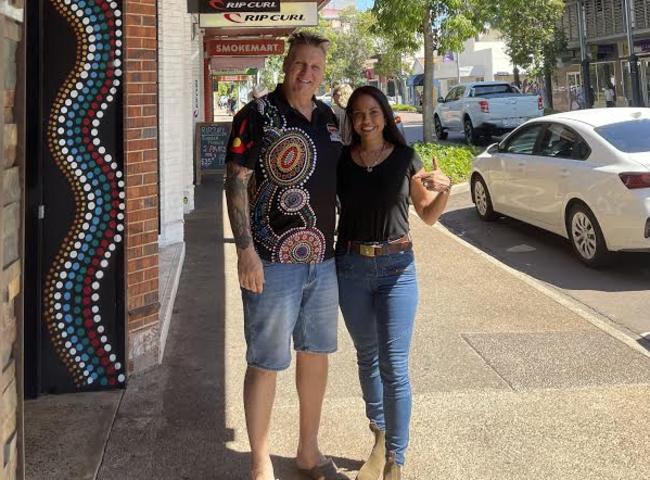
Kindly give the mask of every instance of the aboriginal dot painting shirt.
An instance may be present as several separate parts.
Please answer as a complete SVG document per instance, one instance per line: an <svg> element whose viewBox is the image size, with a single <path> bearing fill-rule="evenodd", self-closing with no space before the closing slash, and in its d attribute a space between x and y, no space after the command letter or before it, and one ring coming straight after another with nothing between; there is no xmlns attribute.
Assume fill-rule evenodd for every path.
<svg viewBox="0 0 650 480"><path fill-rule="evenodd" d="M235 162L254 171L254 186L250 195L251 225L255 248L262 259L276 263L318 263L333 257L337 164L342 144L333 112L326 104L315 100L311 122L288 104L279 85L275 91L246 105L234 118L226 161Z"/></svg>

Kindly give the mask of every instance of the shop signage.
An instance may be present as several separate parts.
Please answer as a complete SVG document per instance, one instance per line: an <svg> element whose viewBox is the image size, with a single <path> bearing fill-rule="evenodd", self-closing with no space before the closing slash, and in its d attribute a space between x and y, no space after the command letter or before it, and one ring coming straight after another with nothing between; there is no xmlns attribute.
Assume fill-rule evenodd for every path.
<svg viewBox="0 0 650 480"><path fill-rule="evenodd" d="M224 82L240 82L247 81L250 77L246 75L223 75L221 76L216 76L217 81Z"/></svg>
<svg viewBox="0 0 650 480"><path fill-rule="evenodd" d="M196 123L195 146L195 160L198 168L202 171L219 171L224 169L227 150L228 141L230 134L231 122L212 123L202 122Z"/></svg>
<svg viewBox="0 0 650 480"><path fill-rule="evenodd" d="M235 1L227 0L188 0L188 13L204 13L208 14L213 13L255 12L280 12L281 0L239 0Z"/></svg>
<svg viewBox="0 0 650 480"><path fill-rule="evenodd" d="M285 44L283 40L271 39L245 39L243 40L213 40L207 41L205 50L209 56L256 56L279 55L284 53Z"/></svg>
<svg viewBox="0 0 650 480"><path fill-rule="evenodd" d="M223 27L245 28L252 27L283 27L306 26L314 26L318 25L318 11L316 2L287 2L281 1L281 9L279 13L260 12L242 13L206 14L200 14L200 28Z"/></svg>

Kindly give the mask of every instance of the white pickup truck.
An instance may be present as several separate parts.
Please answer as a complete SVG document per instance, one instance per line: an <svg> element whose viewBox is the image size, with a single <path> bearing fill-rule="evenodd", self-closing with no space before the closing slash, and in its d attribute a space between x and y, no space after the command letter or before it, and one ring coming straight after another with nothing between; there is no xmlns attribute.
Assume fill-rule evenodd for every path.
<svg viewBox="0 0 650 480"><path fill-rule="evenodd" d="M503 82L476 82L456 86L451 89L445 98L440 97L434 113L434 125L437 138L442 140L447 139L447 131L463 131L468 144L475 144L483 137L489 137L502 134L512 130L532 118L543 116L543 102L541 96L524 94L520 93L515 87Z"/></svg>

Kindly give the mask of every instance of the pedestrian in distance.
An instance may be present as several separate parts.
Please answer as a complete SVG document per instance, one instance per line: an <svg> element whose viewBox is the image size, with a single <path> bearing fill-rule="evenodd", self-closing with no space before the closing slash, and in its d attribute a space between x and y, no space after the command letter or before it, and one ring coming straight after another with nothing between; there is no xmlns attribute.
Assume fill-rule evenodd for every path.
<svg viewBox="0 0 650 480"><path fill-rule="evenodd" d="M357 476L357 480L400 480L408 443L412 401L408 367L411 339L418 300L418 290L415 265L409 226L409 203L413 205L419 217L430 226L436 222L446 207L451 187L450 179L434 164L432 173L426 173L421 160L415 151L408 146L397 128L387 99L379 89L371 86L357 88L351 97L346 110L352 124L352 139L350 147L344 147L338 169L338 193L341 205L336 254L340 305L346 325L356 349L359 376L366 412L375 441L370 455Z"/></svg>
<svg viewBox="0 0 650 480"><path fill-rule="evenodd" d="M351 138L351 127L347 117L345 109L353 90L351 86L347 84L343 84L334 88L332 95L333 104L332 108L337 118L342 141L344 145L349 145Z"/></svg>
<svg viewBox="0 0 650 480"><path fill-rule="evenodd" d="M604 89L604 96L606 104L608 108L617 106L616 105L616 94L614 86L610 83L608 83Z"/></svg>
<svg viewBox="0 0 650 480"><path fill-rule="evenodd" d="M336 169L342 146L332 109L313 96L323 81L328 40L311 33L298 33L290 37L288 52L283 63L285 80L272 92L247 104L234 118L227 156L225 189L229 215L238 257L238 272L244 310L247 367L244 383L244 402L247 430L251 448L250 480L275 480L269 440L271 414L275 396L277 373L288 368L291 361L291 342L296 352L296 383L299 400L299 439L295 462L298 469L309 478L323 480L347 480L347 476L339 472L333 461L322 454L318 445L318 434L323 400L327 383L328 355L337 350L338 291L334 253Z"/></svg>
<svg viewBox="0 0 650 480"><path fill-rule="evenodd" d="M261 98L269 93L268 92L268 91L264 85L258 84L253 87L250 94L250 100L253 100Z"/></svg>

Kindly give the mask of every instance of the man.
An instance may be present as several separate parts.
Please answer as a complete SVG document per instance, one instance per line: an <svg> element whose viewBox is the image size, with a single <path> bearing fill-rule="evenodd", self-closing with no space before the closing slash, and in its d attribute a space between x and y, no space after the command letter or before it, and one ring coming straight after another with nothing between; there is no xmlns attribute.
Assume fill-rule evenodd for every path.
<svg viewBox="0 0 650 480"><path fill-rule="evenodd" d="M290 346L292 337L297 356L296 382L300 407L300 432L296 458L296 466L312 479L347 479L318 448L318 433L322 404L327 382L328 356L337 349L338 291L333 253L333 241L335 224L336 168L341 146L336 122L331 109L314 97L323 79L328 41L313 34L300 33L291 36L289 50L283 64L285 79L273 92L246 105L234 118L227 159L226 195L229 215L238 254L238 271L243 303L248 366L244 382L244 405L252 458L251 480L274 480L269 443L270 418L275 394L277 372L288 368L291 360Z"/></svg>
<svg viewBox="0 0 650 480"><path fill-rule="evenodd" d="M349 145L351 141L351 128L349 122L347 121L345 108L347 107L347 103L353 91L351 86L347 84L343 84L336 87L333 92L332 97L333 102L332 109L336 115L343 144Z"/></svg>

